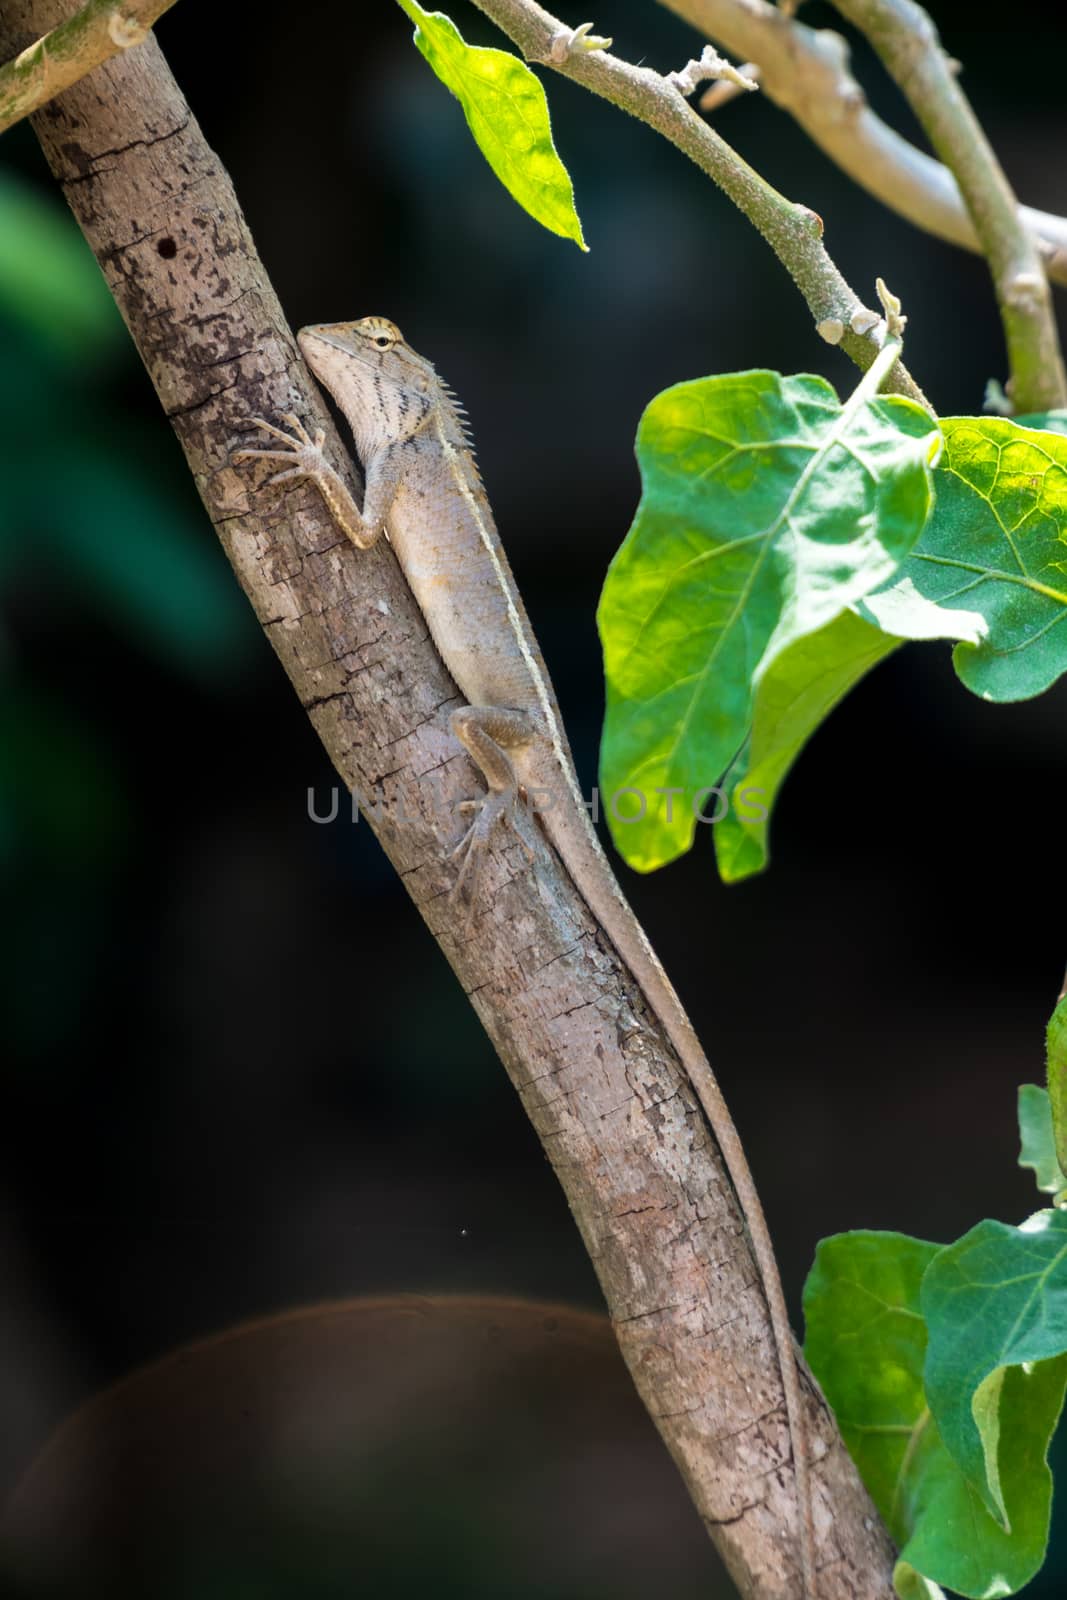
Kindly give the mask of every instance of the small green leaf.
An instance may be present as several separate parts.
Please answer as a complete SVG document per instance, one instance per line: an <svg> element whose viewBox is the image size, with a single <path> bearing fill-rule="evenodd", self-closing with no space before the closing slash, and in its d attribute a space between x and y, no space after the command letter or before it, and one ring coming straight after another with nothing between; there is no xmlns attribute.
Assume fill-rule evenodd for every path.
<svg viewBox="0 0 1067 1600"><path fill-rule="evenodd" d="M493 171L516 201L552 233L574 240L584 252L587 248L575 207L572 181L554 146L544 87L528 66L511 52L467 45L449 16L438 12L427 13L413 0L397 0L403 10L416 25L415 43L436 74L460 102L472 135Z"/></svg>
<svg viewBox="0 0 1067 1600"><path fill-rule="evenodd" d="M961 640L952 655L959 678L977 695L991 701L1014 701L1043 693L1067 668L1067 438L1061 433L1035 430L1005 418L944 418L945 451L935 476L936 506L920 541L891 583L858 607L861 613L898 636L930 638L930 602L941 610L940 635ZM921 620L915 617L915 598L928 602Z"/></svg>
<svg viewBox="0 0 1067 1600"><path fill-rule="evenodd" d="M897 1234L853 1233L822 1241L805 1289L806 1355L833 1408L848 1447L901 1553L894 1576L897 1593L912 1600L930 1600L939 1584L966 1596L989 1597L1013 1594L1039 1570L1047 1543L1050 1483L1045 1453L1062 1397L1065 1372L1060 1361L1042 1361L1029 1370L1013 1365L1000 1383L998 1476L1013 1528L1008 1534L986 1508L980 1488L973 1485L947 1448L928 1403L923 1379L928 1330L923 1313L925 1286L948 1252L936 1245Z"/></svg>
<svg viewBox="0 0 1067 1600"><path fill-rule="evenodd" d="M806 742L838 702L872 667L898 647L898 641L847 611L817 633L802 637L786 649L760 678L755 697L751 736L745 753L730 771L730 807L715 825L713 838L719 872L724 882L735 882L764 869L770 856L767 843L771 812L777 793Z"/></svg>
<svg viewBox="0 0 1067 1600"><path fill-rule="evenodd" d="M1042 1087L1026 1084L1018 1088L1018 1118L1021 1144L1018 1166L1033 1169L1037 1188L1044 1193L1058 1194L1067 1184L1067 1180L1058 1162L1053 1131L1049 1094Z"/></svg>
<svg viewBox="0 0 1067 1600"><path fill-rule="evenodd" d="M930 1334L923 1378L929 1402L947 1449L1008 1534L1018 1533L1017 1518L1033 1535L1044 1516L1043 1547L1052 1485L1044 1457L1062 1406L1067 1370L1067 1213L1043 1210L1017 1228L987 1219L939 1254L924 1277L920 1303ZM1009 1474L1015 1479L1024 1454L1029 1481L1026 1497L1010 1494Z"/></svg>
<svg viewBox="0 0 1067 1600"><path fill-rule="evenodd" d="M1056 1006L1047 1028L1047 1083L1051 1123L1056 1156L1061 1172L1067 1171L1067 993Z"/></svg>
<svg viewBox="0 0 1067 1600"><path fill-rule="evenodd" d="M894 571L919 537L931 501L930 464L941 443L936 423L922 408L901 397L873 398L866 380L880 376L872 371L844 406L822 378L755 371L682 383L655 397L642 418L636 443L644 493L634 522L609 571L599 609L608 701L602 752L602 787L615 840L630 866L651 871L690 848L702 802L738 755L752 729L757 686L798 639L820 632ZM623 821L623 792L635 791L645 812L638 822ZM783 730L776 741L787 747L792 736Z"/></svg>

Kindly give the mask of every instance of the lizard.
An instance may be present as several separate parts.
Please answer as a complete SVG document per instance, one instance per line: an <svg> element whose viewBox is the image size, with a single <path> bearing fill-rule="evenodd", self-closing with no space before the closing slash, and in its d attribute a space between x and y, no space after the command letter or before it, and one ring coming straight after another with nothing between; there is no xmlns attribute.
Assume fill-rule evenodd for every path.
<svg viewBox="0 0 1067 1600"><path fill-rule="evenodd" d="M271 438L268 446L234 451L232 461L264 461L280 468L266 482L272 486L309 479L316 485L339 529L362 551L387 534L437 649L467 704L451 712L450 728L486 782L486 793L460 807L472 819L452 857L460 861L454 894L470 893L480 856L497 826L510 826L532 859L531 815L533 811L586 903L632 973L680 1059L722 1154L744 1216L764 1289L777 1350L791 1440L798 1507L799 1559L805 1600L816 1600L811 1472L796 1357L782 1283L762 1206L734 1120L687 1014L617 882L586 808L551 682L500 540L477 466L462 407L429 361L415 353L392 322L374 315L356 321L307 326L297 336L310 371L333 398L350 426L365 478L362 508L324 455L324 431L310 435L296 414L281 414L291 433L260 417L248 420Z"/></svg>

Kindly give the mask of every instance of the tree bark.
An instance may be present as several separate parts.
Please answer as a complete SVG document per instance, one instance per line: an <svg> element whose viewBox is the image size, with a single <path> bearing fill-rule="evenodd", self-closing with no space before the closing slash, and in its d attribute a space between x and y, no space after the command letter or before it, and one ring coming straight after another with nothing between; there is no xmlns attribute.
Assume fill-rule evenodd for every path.
<svg viewBox="0 0 1067 1600"><path fill-rule="evenodd" d="M449 904L453 870L444 860L461 827L448 807L477 791L474 773L448 733L448 711L459 701L387 544L360 554L339 534L310 486L251 494L248 472L230 467L229 453L248 439L247 418L291 411L327 432L327 453L343 476L353 473L263 270L225 172L203 137L152 38L92 73L34 117L36 131L122 310L238 579L344 783L360 797L384 802L372 825L496 1046L560 1181L598 1274L628 1367L740 1591L756 1600L795 1600L800 1593L790 1446L775 1348L757 1272L717 1149L680 1067L634 982L546 845L532 869L521 847L500 838L485 868L492 899L468 930L465 911ZM805 1395L813 1452L821 1600L883 1600L891 1594L892 1548L815 1386ZM9 0L0 23L0 44L9 54L57 20L56 0ZM397 993L418 981L418 969L398 970ZM270 761L270 751L249 750L249 761ZM351 1003L327 994L312 1003Z"/></svg>

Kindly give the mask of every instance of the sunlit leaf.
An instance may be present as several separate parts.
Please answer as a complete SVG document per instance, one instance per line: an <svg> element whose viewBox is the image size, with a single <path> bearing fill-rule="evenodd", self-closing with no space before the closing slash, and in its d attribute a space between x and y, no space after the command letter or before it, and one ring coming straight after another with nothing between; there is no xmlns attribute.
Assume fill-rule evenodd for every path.
<svg viewBox="0 0 1067 1600"><path fill-rule="evenodd" d="M943 636L961 640L952 656L959 677L974 693L990 701L1013 701L1042 693L1067 669L1067 438L1061 433L1037 430L1003 418L950 418L942 421L946 449L936 473L936 504L919 544L891 583L859 607L862 613L900 637L930 637L930 603L942 609ZM914 616L916 598L927 604L919 624Z"/></svg>
<svg viewBox="0 0 1067 1600"><path fill-rule="evenodd" d="M459 100L474 139L499 180L524 209L550 231L586 247L575 207L572 181L555 148L544 87L524 62L508 51L467 45L447 14L424 11L414 0L397 0L416 26L415 43L439 78Z"/></svg>
<svg viewBox="0 0 1067 1600"><path fill-rule="evenodd" d="M778 657L760 679L755 697L750 743L729 774L729 807L715 825L713 838L720 875L725 882L735 882L762 870L767 865L770 816L778 791L806 742L848 691L880 661L897 648L899 642L847 611L817 633L798 639Z"/></svg>
<svg viewBox="0 0 1067 1600"><path fill-rule="evenodd" d="M901 397L871 398L861 389L843 405L822 378L755 371L683 383L655 397L642 418L636 443L644 493L633 525L609 571L598 611L609 700L602 749L602 790L616 842L630 865L647 872L689 848L703 799L734 761L752 730L758 686L781 656L803 637L816 634L895 571L919 536L931 502L930 465L940 445L937 425L925 410ZM798 749L811 724L775 735L779 749ZM639 821L624 824L622 816L639 801L645 809Z"/></svg>

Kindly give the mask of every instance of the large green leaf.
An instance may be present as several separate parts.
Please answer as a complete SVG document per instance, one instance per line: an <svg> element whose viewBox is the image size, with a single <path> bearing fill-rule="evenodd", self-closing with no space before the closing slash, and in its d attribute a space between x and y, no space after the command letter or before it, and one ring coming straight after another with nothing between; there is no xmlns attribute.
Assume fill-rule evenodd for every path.
<svg viewBox="0 0 1067 1600"><path fill-rule="evenodd" d="M1049 1476L1045 1459L1050 1431L1061 1404L1065 1372L1062 1360L1042 1361L1032 1368L1010 1367L999 1387L997 1421L999 1483L1012 1525L1008 1532L988 1510L983 1495L949 1452L928 1402L923 1380L928 1346L924 1288L947 1252L939 1246L898 1234L862 1232L823 1240L805 1288L806 1355L834 1410L847 1445L901 1553L894 1577L897 1593L911 1600L936 1594L938 1583L969 1597L1010 1595L1030 1580L1042 1563L1048 1534Z"/></svg>
<svg viewBox="0 0 1067 1600"><path fill-rule="evenodd" d="M1023 426L1006 418L944 418L945 451L935 476L936 506L919 544L890 584L859 606L862 613L894 635L929 638L929 602L944 609L942 636L959 639L953 658L959 678L976 694L991 701L1014 701L1045 691L1067 668L1067 435ZM917 632L916 599L928 602Z"/></svg>
<svg viewBox="0 0 1067 1600"><path fill-rule="evenodd" d="M586 247L575 207L572 181L554 146L544 87L527 65L508 51L467 45L447 14L424 11L414 0L397 0L416 27L415 43L436 74L459 101L474 139L497 176L516 201L551 232L574 240L584 251Z"/></svg>
<svg viewBox="0 0 1067 1600"><path fill-rule="evenodd" d="M729 775L729 807L715 825L713 837L718 868L724 882L735 882L762 870L767 865L770 813L779 789L805 743L844 695L876 664L898 647L899 642L847 610L817 633L803 636L786 649L761 677L756 691L749 744Z"/></svg>
<svg viewBox="0 0 1067 1600"><path fill-rule="evenodd" d="M930 464L940 445L936 423L922 408L901 397L874 398L880 374L873 368L844 407L822 378L755 371L682 383L655 397L642 418L636 442L644 493L633 525L609 570L599 610L608 699L602 754L602 789L617 844L630 865L647 872L690 847L702 801L738 755L752 728L756 691L769 669L799 640L824 628L894 572L917 540L930 507Z"/></svg>
<svg viewBox="0 0 1067 1600"><path fill-rule="evenodd" d="M930 1334L923 1379L930 1406L948 1451L1008 1534L1045 1543L1052 1481L1046 1462L1047 1449L1062 1406L1067 1369L1067 1212L1041 1211L1018 1228L985 1220L939 1254L924 1276L920 1304ZM1018 1472L1024 1458L1027 1471L1026 1493L1019 1492Z"/></svg>

